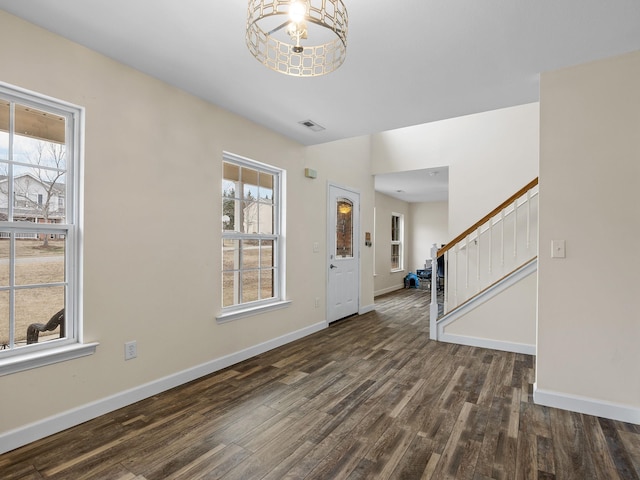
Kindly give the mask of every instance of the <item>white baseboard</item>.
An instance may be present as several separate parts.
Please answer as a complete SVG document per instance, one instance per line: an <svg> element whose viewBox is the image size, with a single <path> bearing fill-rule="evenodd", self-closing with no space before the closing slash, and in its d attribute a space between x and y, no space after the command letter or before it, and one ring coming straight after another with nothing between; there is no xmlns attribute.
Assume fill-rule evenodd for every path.
<svg viewBox="0 0 640 480"><path fill-rule="evenodd" d="M327 322L321 322L282 336L177 373L116 394L19 428L0 434L0 454L7 452L14 449L123 407L228 367L257 355L315 333L327 327Z"/></svg>
<svg viewBox="0 0 640 480"><path fill-rule="evenodd" d="M360 307L358 314L361 315L368 313L375 310L375 304L371 304L371 305Z"/></svg>
<svg viewBox="0 0 640 480"><path fill-rule="evenodd" d="M445 333L438 336L438 341L491 349L516 353L532 355L536 355L536 349L535 345L522 344L513 342L509 342L483 338L450 334Z"/></svg>
<svg viewBox="0 0 640 480"><path fill-rule="evenodd" d="M374 292L374 297L400 290L404 288L404 284L400 284L395 286L390 287L380 290Z"/></svg>
<svg viewBox="0 0 640 480"><path fill-rule="evenodd" d="M543 389L538 388L534 382L533 398L535 403L540 405L557 408L609 419L636 424L640 424L640 408L591 398Z"/></svg>

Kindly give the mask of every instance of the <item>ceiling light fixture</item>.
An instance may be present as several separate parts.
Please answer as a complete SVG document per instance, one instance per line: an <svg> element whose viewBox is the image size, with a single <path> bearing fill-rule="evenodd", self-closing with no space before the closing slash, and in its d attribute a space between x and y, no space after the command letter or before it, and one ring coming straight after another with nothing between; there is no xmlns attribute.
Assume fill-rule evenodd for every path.
<svg viewBox="0 0 640 480"><path fill-rule="evenodd" d="M324 75L337 69L345 61L348 17L343 0L249 0L246 33L246 42L250 52L260 62L275 71L292 76L309 77ZM309 45L305 42L309 37L315 44Z"/></svg>

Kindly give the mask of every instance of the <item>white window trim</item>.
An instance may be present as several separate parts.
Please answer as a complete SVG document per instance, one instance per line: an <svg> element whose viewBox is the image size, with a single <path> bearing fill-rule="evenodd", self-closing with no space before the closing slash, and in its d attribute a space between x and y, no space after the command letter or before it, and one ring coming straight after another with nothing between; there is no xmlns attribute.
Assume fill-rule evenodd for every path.
<svg viewBox="0 0 640 480"><path fill-rule="evenodd" d="M277 246L277 258L276 267L277 277L276 294L274 298L241 304L228 307L221 307L221 311L216 317L217 323L225 323L239 319L288 307L291 303L286 297L286 261L285 256L286 209L286 170L225 151L223 151L223 161L254 169L260 170L272 174L278 178L277 184L274 188L274 193L278 199L277 205L278 207L274 213L274 223L279 231ZM236 234L226 234L222 232L221 241L227 238L236 238Z"/></svg>
<svg viewBox="0 0 640 480"><path fill-rule="evenodd" d="M87 356L94 353L99 343L95 342L86 344L76 343L69 345L52 348L35 352L31 352L17 356L8 357L0 362L0 376L7 375L27 370Z"/></svg>
<svg viewBox="0 0 640 480"><path fill-rule="evenodd" d="M68 239L65 269L68 284L65 311L67 321L66 338L28 346L23 348L12 350L10 354L0 355L0 376L1 376L94 354L98 343L83 343L82 314L83 310L81 289L83 272L82 258L83 204L83 178L85 111L83 107L24 89L0 82L0 95L18 103L57 112L69 119L69 126L67 134L71 136L68 140L73 152L67 168L67 182L75 187L67 190L71 200L65 200L67 220L67 224L32 224L25 222L5 222L3 229L17 231L64 232Z"/></svg>
<svg viewBox="0 0 640 480"><path fill-rule="evenodd" d="M240 308L234 311L222 313L215 318L218 323L225 323L259 314L286 308L292 303L288 300L281 300L262 305L258 305L251 307Z"/></svg>
<svg viewBox="0 0 640 480"><path fill-rule="evenodd" d="M393 212L391 213L392 219L397 216L399 219L399 235L400 239L395 241L391 238L391 245L399 245L399 264L398 268L391 268L391 273L403 272L405 270L404 265L404 215L400 213Z"/></svg>
<svg viewBox="0 0 640 480"><path fill-rule="evenodd" d="M374 258L373 265L373 277L377 277L377 271L376 267L377 263L376 258L376 247L377 249L376 234L377 230L376 229L377 213L376 208L374 205L373 214L374 212L373 219L373 229L372 236L373 234L372 243L373 248L372 252L373 260Z"/></svg>

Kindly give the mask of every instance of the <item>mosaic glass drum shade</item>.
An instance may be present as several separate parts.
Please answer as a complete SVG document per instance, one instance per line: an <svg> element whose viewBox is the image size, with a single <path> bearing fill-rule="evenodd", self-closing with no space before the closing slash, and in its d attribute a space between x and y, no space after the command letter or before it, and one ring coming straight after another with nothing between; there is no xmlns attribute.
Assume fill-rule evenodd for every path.
<svg viewBox="0 0 640 480"><path fill-rule="evenodd" d="M273 70L288 75L306 77L320 76L336 70L345 60L348 19L346 8L342 0L249 0L246 35L246 42L250 52L257 60ZM294 12L302 5L305 9L305 16L296 22Z"/></svg>

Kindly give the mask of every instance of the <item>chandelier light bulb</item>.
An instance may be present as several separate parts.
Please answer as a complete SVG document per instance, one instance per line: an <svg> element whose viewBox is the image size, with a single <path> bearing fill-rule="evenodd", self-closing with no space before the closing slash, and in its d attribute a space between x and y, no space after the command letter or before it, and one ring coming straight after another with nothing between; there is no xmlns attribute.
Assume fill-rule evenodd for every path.
<svg viewBox="0 0 640 480"><path fill-rule="evenodd" d="M306 13L306 7L304 3L297 1L290 5L289 13L289 17L292 21L296 23L300 23L304 20Z"/></svg>

